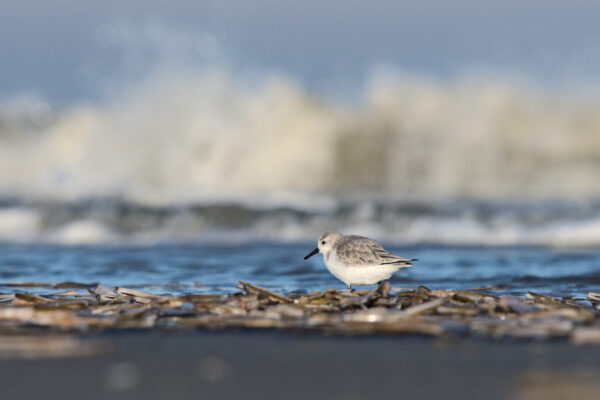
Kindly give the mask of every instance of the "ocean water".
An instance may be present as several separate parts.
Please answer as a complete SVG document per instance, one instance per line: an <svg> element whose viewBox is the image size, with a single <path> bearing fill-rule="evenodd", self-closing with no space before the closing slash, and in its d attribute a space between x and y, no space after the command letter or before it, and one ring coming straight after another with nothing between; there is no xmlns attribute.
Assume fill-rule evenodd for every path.
<svg viewBox="0 0 600 400"><path fill-rule="evenodd" d="M421 262L393 277L394 286L444 288L498 287L501 293L522 294L529 290L580 297L596 289L600 238L600 89L597 78L598 67L596 5L586 0L573 5L534 6L512 1L477 6L464 1L432 8L417 2L370 5L328 3L315 7L263 4L241 7L181 4L143 18L128 8L115 8L113 17L94 11L106 8L93 2L64 11L47 10L44 21L29 17L27 8L11 7L13 13L0 13L8 33L0 41L7 62L0 65L0 75L7 83L0 88L0 281L79 281L109 285L137 285L156 292L234 291L238 278L286 292L341 287L317 259L301 260L321 232L328 230L369 236ZM47 41L66 44L58 54ZM6 285L1 291L22 290ZM542 34L530 26L545 26ZM78 78L90 85L77 87Z"/></svg>
<svg viewBox="0 0 600 400"><path fill-rule="evenodd" d="M331 230L373 237L400 254L421 259L413 268L395 274L394 287L466 288L497 287L497 293L522 295L529 290L564 296L583 296L600 285L600 135L600 96L590 92L544 90L509 80L470 78L448 82L393 75L376 76L366 83L361 99L349 103L310 93L298 80L273 76L256 85L243 84L225 72L195 71L188 74L153 76L112 99L55 109L35 98L12 99L0 105L0 281L83 282L133 286L160 293L232 292L240 278L282 292L344 288L325 269L320 259L302 260L322 231ZM4 285L3 293L25 289Z"/></svg>
<svg viewBox="0 0 600 400"><path fill-rule="evenodd" d="M0 245L0 292L5 293L28 291L50 293L64 290L45 287L15 287L6 284L27 281L54 283L73 281L89 284L134 287L156 293L235 293L238 280L244 280L276 291L304 293L331 288L345 289L345 284L334 278L326 269L320 255L305 261L303 257L314 247L313 243L260 243L239 244L166 244L151 246L106 246ZM402 255L419 259L413 267L400 270L391 278L392 287L408 289L423 285L431 289L464 289L485 288L488 293L521 296L530 291L557 296L585 297L589 291L598 291L600 287L600 249L573 250L532 247L497 247L421 246L392 246L386 247Z"/></svg>
<svg viewBox="0 0 600 400"><path fill-rule="evenodd" d="M600 97L593 91L547 89L495 77L469 77L448 81L390 74L371 76L358 100L346 101L314 94L294 78L272 75L254 84L239 81L225 71L195 70L180 74L152 75L107 100L55 108L36 98L12 98L0 104L0 280L5 283L17 281L73 281L142 287L157 292L232 292L239 278L282 292L343 288L326 270L319 259L302 260L322 231L331 230L373 237L399 253L422 260L412 268L395 274L394 286L444 288L499 287L499 293L522 294L529 290L558 295L583 296L590 290L598 290L600 235ZM23 290L6 285L2 291Z"/></svg>
<svg viewBox="0 0 600 400"><path fill-rule="evenodd" d="M492 199L587 199L600 197L600 137L597 133L600 125L600 93L596 86L553 89L509 78L467 76L448 81L390 72L375 73L366 79L357 98L334 99L309 90L301 81L273 74L253 84L239 80L226 71L198 70L185 73L154 75L104 101L78 103L57 109L40 99L21 97L0 101L0 196L7 197L60 200L114 198L146 204L167 206L226 201L253 201L259 205L313 205L320 197L385 199L393 202L405 199L475 198Z"/></svg>
<svg viewBox="0 0 600 400"><path fill-rule="evenodd" d="M376 73L366 81L358 100L336 99L310 92L300 81L273 74L254 84L238 80L224 70L193 70L186 73L148 76L110 99L55 108L36 98L19 97L0 102L0 241L15 243L42 243L70 245L263 240L278 242L308 241L327 229L366 235L400 245L433 243L447 245L600 247L600 113L600 95L593 90L545 88L507 78L468 76L450 82L392 73Z"/></svg>

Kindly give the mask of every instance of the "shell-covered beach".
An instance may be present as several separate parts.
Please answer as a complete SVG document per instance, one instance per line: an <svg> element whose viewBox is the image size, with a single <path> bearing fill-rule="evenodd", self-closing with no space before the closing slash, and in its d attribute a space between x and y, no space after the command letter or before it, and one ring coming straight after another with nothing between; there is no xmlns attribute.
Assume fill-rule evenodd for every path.
<svg viewBox="0 0 600 400"><path fill-rule="evenodd" d="M586 298L558 298L530 292L524 298L494 295L493 287L469 290L431 290L423 286L410 290L392 290L389 282L382 282L375 290L343 291L333 289L305 294L280 294L241 280L238 286L240 291L230 294L157 295L130 288L120 287L111 288L101 285L91 288L83 284L68 282L55 285L54 289L72 289L51 294L35 294L24 292L1 296L0 320L2 332L8 335L56 333L88 334L109 331L148 330L175 331L249 329L256 330L278 330L299 333L354 335L421 335L447 339L468 338L495 340L517 339L542 341L561 339L576 344L600 343L600 293L590 292ZM25 290L27 283L17 283L13 286ZM80 294L73 288L85 288L88 294ZM5 346L2 350L10 354L11 348ZM42 283L29 283L40 288Z"/></svg>
<svg viewBox="0 0 600 400"><path fill-rule="evenodd" d="M131 288L98 286L66 282L54 285L21 282L12 284L17 293L0 296L0 368L5 395L37 397L50 392L62 398L75 398L86 390L91 398L112 397L134 399L161 397L184 399L194 395L257 398L285 395L289 399L340 395L366 399L372 394L435 397L458 396L463 398L516 399L558 399L574 395L583 400L593 399L598 389L600 326L600 293L589 293L586 298L557 298L529 292L525 297L495 296L493 287L469 291L431 290L421 286L413 290L394 290L387 281L375 289L350 292L333 289L301 295L276 293L247 282L239 282L239 291L233 294L156 295ZM31 287L43 288L39 295L26 292ZM34 379L37 385L23 385L24 379Z"/></svg>

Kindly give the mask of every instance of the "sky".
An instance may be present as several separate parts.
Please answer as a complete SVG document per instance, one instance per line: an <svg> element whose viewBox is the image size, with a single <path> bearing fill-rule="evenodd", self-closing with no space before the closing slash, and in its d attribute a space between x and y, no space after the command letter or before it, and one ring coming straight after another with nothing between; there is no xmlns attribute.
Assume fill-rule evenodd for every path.
<svg viewBox="0 0 600 400"><path fill-rule="evenodd" d="M519 75L552 83L595 80L600 63L600 2L590 0L558 1L554 0L506 1L441 0L431 1L326 1L192 1L182 0L156 1L0 0L0 99L27 93L34 94L54 102L70 103L97 96L109 82L127 81L165 63L165 59L193 68L216 64L246 75L275 72L291 76L318 90L327 90L360 83L378 66L385 66L412 73L444 78L477 71Z"/></svg>

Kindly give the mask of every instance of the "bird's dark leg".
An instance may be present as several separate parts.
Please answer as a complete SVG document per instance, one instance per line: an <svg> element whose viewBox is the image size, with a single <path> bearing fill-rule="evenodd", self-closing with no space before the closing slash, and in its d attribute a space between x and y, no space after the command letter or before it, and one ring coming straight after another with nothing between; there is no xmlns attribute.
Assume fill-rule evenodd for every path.
<svg viewBox="0 0 600 400"><path fill-rule="evenodd" d="M348 284L348 291L351 295L352 294L356 293L356 290L351 287L351 284Z"/></svg>

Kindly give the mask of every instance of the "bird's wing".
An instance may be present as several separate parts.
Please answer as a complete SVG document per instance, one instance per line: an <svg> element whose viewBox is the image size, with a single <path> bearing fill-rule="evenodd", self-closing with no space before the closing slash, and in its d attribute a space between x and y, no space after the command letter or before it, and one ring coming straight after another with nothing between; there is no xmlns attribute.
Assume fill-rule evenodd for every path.
<svg viewBox="0 0 600 400"><path fill-rule="evenodd" d="M412 266L411 261L419 261L413 258L411 259L399 256L382 249L382 251L378 251L377 254L381 261L381 265L392 264L408 266Z"/></svg>
<svg viewBox="0 0 600 400"><path fill-rule="evenodd" d="M387 251L380 245L371 239L365 237L353 235L343 236L337 245L336 252L337 256L345 262L357 265L382 265L391 264L411 266L410 262L416 259L408 259L394 254Z"/></svg>

